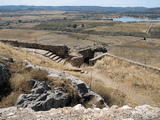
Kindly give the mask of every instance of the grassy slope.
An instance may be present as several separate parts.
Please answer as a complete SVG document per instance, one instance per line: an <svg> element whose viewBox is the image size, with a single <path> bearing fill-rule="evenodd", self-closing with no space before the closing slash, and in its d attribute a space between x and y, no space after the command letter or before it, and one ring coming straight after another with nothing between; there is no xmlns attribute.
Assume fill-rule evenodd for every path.
<svg viewBox="0 0 160 120"><path fill-rule="evenodd" d="M159 102L160 100L160 92L159 94L160 88L159 89L160 83L160 71L158 71L146 68L136 65L131 64L122 60L110 57L105 57L105 58L97 62L95 66L97 69L101 70L102 73L113 80L114 81L118 83L121 83L132 89L136 94L140 94L149 97L153 102L154 100L155 105L160 106ZM139 97L138 99L140 99Z"/></svg>
<svg viewBox="0 0 160 120"><path fill-rule="evenodd" d="M28 72L28 71L24 69L23 64L23 60L28 59L32 64L37 65L51 68L55 68L59 70L65 68L61 65L59 65L53 62L49 59L44 59L40 57L38 57L34 55L27 52L14 49L10 46L0 43L0 55L3 56L7 57L11 57L17 60L16 61L15 63L4 62L7 63L10 67L10 69L12 76L10 80L10 82L12 90L11 94L5 98L4 98L0 104L0 107L6 107L14 105L17 98L21 93L28 93L29 91L29 87L27 85L27 80L33 78L33 76L41 76L42 80L44 75L45 77L45 73L41 72L36 73L34 72ZM0 61L4 61L2 60L0 60Z"/></svg>
<svg viewBox="0 0 160 120"><path fill-rule="evenodd" d="M56 85L62 85L63 83L63 81L59 82L55 79L46 78L46 74L42 71L35 71L29 72L24 69L23 64L23 60L28 59L32 64L42 66L53 69L64 71L70 74L74 75L85 82L89 85L90 85L90 82L91 76L84 74L79 73L67 70L70 68L54 62L47 58L44 58L38 57L33 54L23 51L13 49L12 46L10 46L0 43L0 55L7 57L11 57L17 60L16 61L15 63L11 63L5 62L10 66L10 70L12 74L12 76L10 80L10 82L12 90L11 94L8 96L3 98L3 99L0 103L0 107L6 107L14 105L16 101L18 96L23 93L29 93L30 89L31 89L29 85L28 87L27 80L33 78L37 78L40 80L45 80L47 79L50 84L55 86ZM116 89L110 87L106 85L98 79L92 78L92 89L99 94L107 101L108 105L115 105L122 106L126 104L128 104L132 106L134 106L137 104L132 101L126 96L122 93ZM0 61L4 61L2 60L0 60ZM66 85L69 86L71 85Z"/></svg>

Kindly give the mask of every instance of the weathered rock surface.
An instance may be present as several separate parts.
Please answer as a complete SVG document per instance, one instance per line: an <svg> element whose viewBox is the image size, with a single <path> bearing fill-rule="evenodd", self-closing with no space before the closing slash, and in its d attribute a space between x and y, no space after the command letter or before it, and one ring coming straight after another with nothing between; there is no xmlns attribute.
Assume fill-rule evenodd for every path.
<svg viewBox="0 0 160 120"><path fill-rule="evenodd" d="M50 108L54 108L63 107L72 104L72 102L68 100L70 100L69 96L59 89L58 91L54 90L54 93L50 92L50 87L48 86L44 83L35 82L35 84L31 92L31 94L27 95L21 95L18 100L16 104L16 105L24 107L28 107L33 109L37 111L38 110L49 110ZM63 78L64 78L71 81L71 83L76 91L78 92L78 98L79 96L78 102L82 104L87 107L100 107L98 108L108 107L105 102L103 98L99 95L95 93L83 82L77 78L73 76L60 71L49 69L43 67L37 66L31 64L27 61L25 61L26 65L26 69L41 70L46 71L50 77ZM38 107L39 106L41 107Z"/></svg>
<svg viewBox="0 0 160 120"><path fill-rule="evenodd" d="M0 56L0 59L11 62L12 62L16 61L12 58L7 58L3 56Z"/></svg>
<svg viewBox="0 0 160 120"><path fill-rule="evenodd" d="M70 101L69 101L70 99L68 95L64 92L62 88L55 88L53 92L51 92L51 87L46 84L45 81L41 82L34 80L30 80L35 83L31 91L31 94L24 94L20 95L17 101L16 106L21 107L26 107L31 108L36 111L43 111L48 110L52 108L57 108L64 107L68 105Z"/></svg>
<svg viewBox="0 0 160 120"><path fill-rule="evenodd" d="M5 96L6 95L10 92L9 82L8 81L10 77L9 69L8 69L7 65L1 62L0 63L0 99L1 101L1 97Z"/></svg>
<svg viewBox="0 0 160 120"><path fill-rule="evenodd" d="M119 107L117 106L113 106L110 108L105 108L101 109L97 108L92 109L90 108L87 109L85 108L81 105L76 105L76 106L72 108L70 107L61 108L57 109L52 108L51 110L47 111L42 111L36 112L31 109L27 108L17 108L15 107L0 109L0 119L3 120L53 120L60 120L58 119L67 120L159 120L160 118L160 108L150 107L152 106L146 105L138 106L134 108L132 108L128 106Z"/></svg>
<svg viewBox="0 0 160 120"><path fill-rule="evenodd" d="M10 76L9 71L7 67L4 63L0 63L0 87L1 87L8 82L8 80Z"/></svg>

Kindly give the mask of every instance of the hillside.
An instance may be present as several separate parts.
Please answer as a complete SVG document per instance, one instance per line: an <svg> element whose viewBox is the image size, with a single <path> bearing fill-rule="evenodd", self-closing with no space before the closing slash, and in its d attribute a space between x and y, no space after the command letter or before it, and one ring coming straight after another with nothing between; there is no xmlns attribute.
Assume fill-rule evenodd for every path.
<svg viewBox="0 0 160 120"><path fill-rule="evenodd" d="M11 5L13 6L0 6L0 8L3 12L4 10L9 11L13 10L15 11L22 10L20 11L29 10L54 10L69 11L75 11L88 12L86 11L90 12L93 12L99 10L97 11L106 12L110 11L114 12L131 11L136 11L147 10L147 8L143 7L109 7L93 6L25 6L23 5L19 6L15 6Z"/></svg>
<svg viewBox="0 0 160 120"><path fill-rule="evenodd" d="M154 70L130 64L124 61L108 57L107 57L96 63L94 67L83 67L79 69L66 65L55 62L48 58L39 55L35 53L27 51L20 48L13 48L12 46L0 43L0 55L8 58L12 58L16 62L11 63L1 58L0 61L8 65L11 73L10 85L11 89L10 93L4 95L0 104L2 108L6 107L10 107L14 105L17 100L18 96L22 94L26 94L30 95L31 85L26 82L30 79L36 79L41 81L45 81L50 85L56 87L63 87L69 94L75 100L77 99L77 94L68 79L54 79L50 77L52 76L56 76L57 72L61 76L68 75L65 73L71 74L86 82L94 91L101 95L110 107L111 108L104 108L101 110L97 108L93 109L77 106L73 108L66 106L65 108L57 109L51 109L50 111L42 112L38 112L38 115L34 113L31 109L27 109L12 107L13 108L0 109L1 117L4 119L9 119L13 117L15 119L23 119L24 117L29 119L33 117L39 118L40 116L44 119L50 119L54 114L58 115L55 119L62 117L62 119L76 119L74 118L81 119L89 118L94 119L112 119L116 117L117 119L128 118L158 119L160 115L159 114L159 108L150 107L152 106L159 107L159 95L157 92L159 84L158 80L159 78L159 72L155 72ZM40 68L47 70L52 71L56 68L56 73L50 72L47 73ZM126 88L128 87L131 88L126 92L120 88ZM32 65L34 68L38 67L38 71L32 70ZM26 59L31 62L31 64L25 63ZM103 74L98 73L94 74L95 70L97 70ZM148 75L146 80L142 77L145 75ZM82 72L78 72L83 70L88 71L88 73ZM132 71L131 75L128 75L128 71ZM114 86L113 82L116 82L118 86ZM75 106L75 101L74 101L71 107ZM144 104L148 104L150 105L138 106L136 105L142 105ZM60 74L57 70L64 71ZM33 94L36 89L32 88ZM141 75L139 76L138 74L141 70ZM113 83L109 86L108 82ZM92 105L90 102L87 102L87 104ZM149 80L151 79L155 80L152 82ZM82 113L82 116L79 116L79 113ZM150 77L150 73L155 75L151 76ZM25 66L29 66L26 70ZM130 107L123 105L128 105L132 107ZM51 75L49 78L48 73ZM113 113L116 111L118 114ZM134 81L138 79L140 81ZM28 116L29 113L32 116ZM105 79L103 80L103 75ZM24 113L22 117L22 112ZM39 88L36 90L40 90ZM76 110L76 112L72 112ZM112 106L117 105L119 106Z"/></svg>
<svg viewBox="0 0 160 120"><path fill-rule="evenodd" d="M8 60L1 57L0 61L8 65L11 75L11 79L9 80L11 89L10 93L6 94L2 99L0 106L3 107L9 107L7 108L0 109L0 119L5 119L7 120L12 119L16 120L21 119L53 119L51 118L57 119L61 118L62 119L87 119L85 118L92 119L105 119L109 120L118 119L125 119L129 118L136 119L148 119L146 120L153 119L158 120L160 116L160 108L152 107L148 105L141 105L137 102L132 100L128 95L120 91L121 87L117 89L110 87L104 82L100 81L102 76L98 80L96 74L91 75L77 72L79 69L62 65L64 64L57 63L48 58L39 55L31 52L24 51L19 48L13 48L12 46L0 43L0 55L8 58L12 58L16 61L13 63L8 61ZM90 87L102 96L110 107L109 108L105 107L102 109L96 108L90 109L92 108L85 108L81 105L77 105L73 104L72 107L67 106L63 108L59 108L57 109L53 108L48 111L42 111L36 112L29 108L11 107L16 103L17 99L20 94L29 94L31 89L30 85L27 81L32 78L37 79L41 81L45 80L49 84L55 87L59 86L63 87L68 91L75 93L70 95L76 100L77 94L69 81L65 79L54 79L50 77L57 76L53 69L64 71L63 73L57 73L62 76L66 75L68 76L65 72L76 76L80 79L84 80ZM121 73L118 75L118 70L112 68L116 66L122 67L125 66L129 72L130 66L133 72L143 69L142 67L138 67L134 68L134 64L132 67L126 62L114 59L108 58L104 58L95 65L93 69L100 68L102 72L106 73L115 81L115 78L112 78L116 75L119 78L117 82L121 84L121 80L123 76L119 75L126 75L126 73ZM151 84L149 82L143 82L144 88L143 90L135 87L134 89L146 93L145 89L146 91L151 90L152 93L154 89L159 83L155 84L152 84L152 89L150 89L151 86L144 86ZM47 72L43 71L42 67L53 72L48 72L53 75L47 78ZM148 100L142 101L147 104L153 104L150 102L146 102L151 99L149 94L147 93ZM85 69L89 72L92 67L86 67L80 69ZM110 64L107 68L107 72L103 65L107 65L109 61ZM38 71L32 71L32 67L34 68L38 67ZM159 74L156 73L154 80L156 80ZM154 71L150 70L145 70L147 71L153 74ZM136 99L140 99L146 95L140 96ZM36 90L41 90L39 89L33 89L32 87L32 92ZM157 98L160 98L155 96L158 104L159 103ZM160 106L154 103L153 107L154 106ZM125 68L120 68L121 72L125 72L121 69ZM26 60L32 62L29 64ZM26 70L25 66L29 66ZM135 93L134 97L136 98L137 96ZM90 84L90 79L92 81ZM157 95L155 94L151 93L153 95Z"/></svg>

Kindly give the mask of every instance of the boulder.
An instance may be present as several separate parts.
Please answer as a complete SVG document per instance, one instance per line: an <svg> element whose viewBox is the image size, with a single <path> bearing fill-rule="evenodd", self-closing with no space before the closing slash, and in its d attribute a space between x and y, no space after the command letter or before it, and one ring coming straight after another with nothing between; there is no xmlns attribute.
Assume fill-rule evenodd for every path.
<svg viewBox="0 0 160 120"><path fill-rule="evenodd" d="M10 76L10 75L7 65L3 64L5 63L0 63L0 87L4 87L2 86L7 83Z"/></svg>
<svg viewBox="0 0 160 120"><path fill-rule="evenodd" d="M70 98L67 93L64 92L62 88L54 88L53 92L51 92L51 87L47 85L44 81L42 82L40 82L35 80L34 79L35 83L32 89L30 94L24 94L20 95L15 105L18 107L26 107L31 108L36 111L43 111L48 110L52 108L55 108L64 107L68 105ZM31 81L33 81L32 79Z"/></svg>
<svg viewBox="0 0 160 120"><path fill-rule="evenodd" d="M28 107L31 108L36 111L43 110L48 110L52 108L57 108L61 107L70 106L77 104L77 103L80 104L84 105L86 107L97 107L99 108L108 107L103 98L102 97L91 90L88 85L79 79L71 75L64 72L59 71L45 68L46 67L36 66L31 64L27 61L25 61L26 69L30 68L30 70L43 70L47 72L49 77L51 77L68 80L72 83L69 83L72 85L74 90L77 91L78 98L74 98L74 95L70 95L68 94L73 94L75 93L70 93L68 89L70 88L63 87L65 88L59 87L61 88L54 88L54 89L49 86L44 82L40 82L35 80L30 80L29 83L33 85L33 87L31 91L31 94L24 94L19 97L17 101L16 106L24 107Z"/></svg>
<svg viewBox="0 0 160 120"><path fill-rule="evenodd" d="M12 58L7 58L3 56L0 56L0 60L1 59L5 61L14 62L16 60Z"/></svg>
<svg viewBox="0 0 160 120"><path fill-rule="evenodd" d="M80 96L80 104L84 105L86 107L95 107L95 106L99 108L108 107L108 105L107 105L102 97L90 89L88 85L82 81L75 77L71 75L65 73L65 75L64 75L66 78L71 80L75 89L78 91L78 95Z"/></svg>

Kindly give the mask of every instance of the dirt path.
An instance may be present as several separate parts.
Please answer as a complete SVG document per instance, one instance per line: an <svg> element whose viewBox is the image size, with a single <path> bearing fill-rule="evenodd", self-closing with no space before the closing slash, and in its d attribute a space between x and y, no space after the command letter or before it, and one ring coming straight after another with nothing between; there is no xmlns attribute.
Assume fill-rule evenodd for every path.
<svg viewBox="0 0 160 120"><path fill-rule="evenodd" d="M106 84L106 85L118 90L128 96L132 101L138 105L141 105L148 104L154 107L157 107L155 102L151 100L151 98L145 94L142 93L133 89L134 88L131 88L128 86L122 83L118 83L113 81L109 78L108 78L102 73L98 70L93 67L89 67L89 70L87 66L87 71L88 75L89 75L95 78L100 80ZM72 69L76 69L78 68L74 67L69 63L68 64L64 64L68 67ZM84 69L86 68L82 68L80 69Z"/></svg>
<svg viewBox="0 0 160 120"><path fill-rule="evenodd" d="M93 70L88 71L88 74L95 78L96 78L104 82L106 85L111 87L117 89L126 95L130 97L128 98L131 98L136 104L141 105L148 104L152 106L153 106L157 107L156 106L155 102L150 99L152 98L150 98L146 95L144 95L139 92L134 90L135 89L130 88L124 84L120 83L117 83L108 78L106 78L106 76L101 73L99 72L101 71L99 71L94 68L91 69Z"/></svg>
<svg viewBox="0 0 160 120"><path fill-rule="evenodd" d="M146 95L142 94L139 92L131 88L130 88L124 84L115 82L108 78L103 74L99 71L93 67L89 67L89 70L87 66L87 71L88 75L90 75L95 78L100 80L106 84L106 85L118 90L131 98L133 102L134 101L136 104L141 105L148 104L152 106L156 107L156 103L153 101ZM78 68L74 67L69 63L66 63L65 66L69 67L71 69L78 70ZM84 68L79 68L82 69Z"/></svg>

